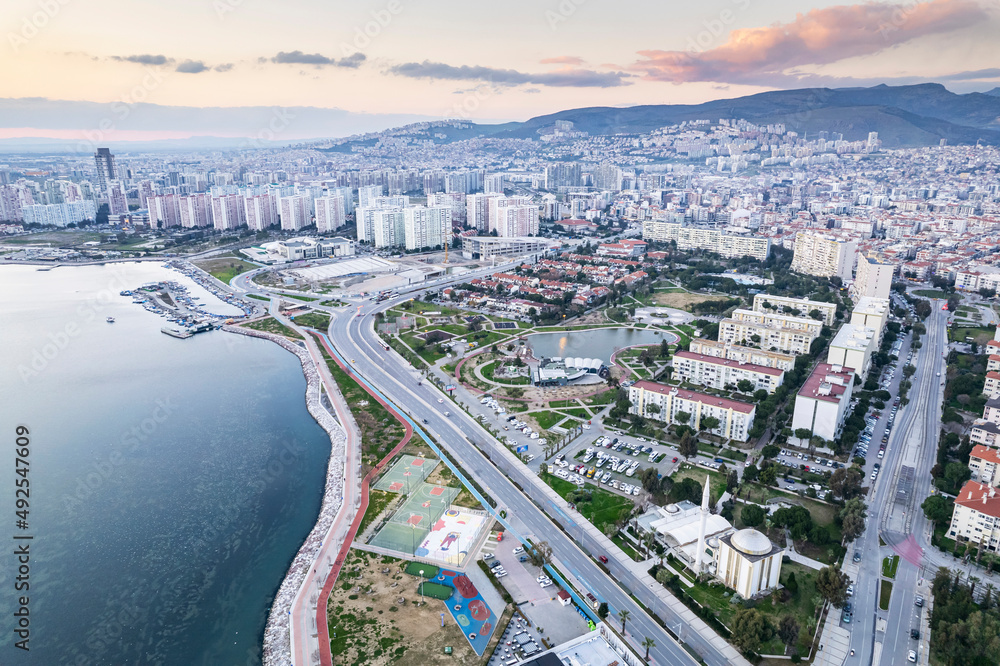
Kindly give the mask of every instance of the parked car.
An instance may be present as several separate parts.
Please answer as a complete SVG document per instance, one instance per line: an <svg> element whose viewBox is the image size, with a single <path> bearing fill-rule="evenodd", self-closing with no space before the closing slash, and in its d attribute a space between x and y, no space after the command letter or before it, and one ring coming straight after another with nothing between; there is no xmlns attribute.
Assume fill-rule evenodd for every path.
<svg viewBox="0 0 1000 666"><path fill-rule="evenodd" d="M600 555L598 559L603 563L606 564L608 563L608 559L606 556L602 555Z"/></svg>

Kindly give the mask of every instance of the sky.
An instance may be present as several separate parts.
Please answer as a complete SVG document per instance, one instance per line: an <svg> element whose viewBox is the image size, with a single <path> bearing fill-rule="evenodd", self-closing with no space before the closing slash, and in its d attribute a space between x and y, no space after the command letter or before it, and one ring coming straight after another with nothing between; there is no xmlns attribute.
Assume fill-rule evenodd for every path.
<svg viewBox="0 0 1000 666"><path fill-rule="evenodd" d="M777 89L941 82L954 92L986 91L1000 84L1000 0L935 0L901 3L820 4L782 0L703 0L697 3L625 0L508 0L492 3L451 0L362 0L348 3L313 0L133 0L7 0L0 24L7 43L0 45L0 137L174 138L201 134L214 136L266 134L288 139L351 134L419 119L463 118L488 122L519 120L568 108L702 102ZM248 107L238 114L226 112L231 107Z"/></svg>

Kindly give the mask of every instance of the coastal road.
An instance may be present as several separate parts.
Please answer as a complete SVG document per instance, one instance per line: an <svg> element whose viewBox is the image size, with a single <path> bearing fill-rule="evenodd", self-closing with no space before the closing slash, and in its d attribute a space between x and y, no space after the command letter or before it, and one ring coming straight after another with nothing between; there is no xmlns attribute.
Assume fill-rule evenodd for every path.
<svg viewBox="0 0 1000 666"><path fill-rule="evenodd" d="M914 606L918 583L926 574L922 567L926 544L922 547L915 535L924 536L927 522L919 505L930 492L930 468L935 463L940 424L940 410L944 364L947 313L940 310L941 302L935 301L934 310L924 323L927 330L913 362L916 368L909 394L910 402L900 410L883 459L880 473L866 500L871 508L866 532L847 550L848 571L853 567L853 555L856 551L861 557L854 579L854 623L850 628L850 647L856 654L844 663L906 665L908 650L916 650L923 662L927 653L927 636L921 635L920 641L910 639L910 629L920 629L920 609ZM880 610L878 603L883 558L895 554L901 555L891 593L888 612ZM887 546L879 545L880 536Z"/></svg>
<svg viewBox="0 0 1000 666"><path fill-rule="evenodd" d="M530 500L520 488L530 492L539 479L483 430L477 422L460 409L453 409L449 418L437 401L441 394L395 354L387 353L372 328L371 313L408 300L404 296L383 303L362 306L360 313L341 313L331 322L330 339L340 354L351 363L352 368L425 426L481 486L540 539L548 540L559 560L600 599L607 601L612 610L627 609L631 614L627 629L638 642L647 635L657 642L651 653L653 661L660 664L692 664L691 658L668 633L653 621L618 584L627 585L637 598L660 615L670 627L682 625L682 618L642 583L628 567L612 558L609 564L611 579L597 564L590 554L615 554L606 547L610 541L601 535L594 536L583 519L574 518L555 505L544 507L569 531L570 537L557 528L544 510ZM698 632L687 630L686 641L710 666L720 666L734 662L732 647L710 643Z"/></svg>

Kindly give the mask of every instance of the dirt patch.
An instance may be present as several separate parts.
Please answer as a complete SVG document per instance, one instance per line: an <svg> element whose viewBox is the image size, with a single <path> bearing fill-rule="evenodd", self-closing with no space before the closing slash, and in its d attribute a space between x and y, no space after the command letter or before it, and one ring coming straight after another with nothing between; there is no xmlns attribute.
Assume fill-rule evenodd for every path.
<svg viewBox="0 0 1000 666"><path fill-rule="evenodd" d="M417 666L423 664L478 664L483 662L475 653L442 602L429 600L421 607L417 579L400 571L400 560L351 549L330 599L327 612L332 646L338 664ZM443 654L446 646L453 648L453 655ZM441 612L446 620L441 628Z"/></svg>
<svg viewBox="0 0 1000 666"><path fill-rule="evenodd" d="M653 295L654 302L658 305L686 310L693 304L723 298L723 296L713 295L708 295L684 292L664 293L660 292Z"/></svg>

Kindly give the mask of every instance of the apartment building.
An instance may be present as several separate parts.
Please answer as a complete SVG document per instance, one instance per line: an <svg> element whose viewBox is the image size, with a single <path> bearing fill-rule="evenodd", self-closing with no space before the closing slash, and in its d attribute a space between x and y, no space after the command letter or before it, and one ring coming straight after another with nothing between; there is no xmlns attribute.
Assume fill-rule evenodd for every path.
<svg viewBox="0 0 1000 666"><path fill-rule="evenodd" d="M975 445L970 453L969 468L971 472L971 480L993 487L1000 487L1000 474L997 473L1000 466L1000 453L997 449L981 445Z"/></svg>
<svg viewBox="0 0 1000 666"><path fill-rule="evenodd" d="M539 227L539 214L538 207L532 202L530 197L493 197L488 200L489 220L489 232L496 232L499 237L521 237L538 235Z"/></svg>
<svg viewBox="0 0 1000 666"><path fill-rule="evenodd" d="M766 260L770 253L770 237L755 235L745 229L731 228L723 229L696 227L688 227L676 222L658 219L648 219L643 221L643 239L649 241L666 242L675 241L679 250L688 250L699 249L716 253L724 257L731 258L750 256L762 261Z"/></svg>
<svg viewBox="0 0 1000 666"><path fill-rule="evenodd" d="M279 223L277 200L277 196L269 192L251 196L246 196L244 200L246 221L250 230L261 231Z"/></svg>
<svg viewBox="0 0 1000 666"><path fill-rule="evenodd" d="M858 378L864 378L870 367L872 355L878 350L879 342L876 330L868 327L848 323L843 326L834 337L829 346L828 351L827 364L853 367Z"/></svg>
<svg viewBox="0 0 1000 666"><path fill-rule="evenodd" d="M283 230L296 231L303 228L311 223L309 208L310 208L310 203L306 195L292 195L279 198L278 205L281 228Z"/></svg>
<svg viewBox="0 0 1000 666"><path fill-rule="evenodd" d="M890 302L887 298L863 297L857 301L851 313L850 324L876 329L879 345L880 344L890 315Z"/></svg>
<svg viewBox="0 0 1000 666"><path fill-rule="evenodd" d="M315 200L315 209L317 233L329 233L334 231L345 225L346 221L347 207L347 202L342 194L332 194L325 197L320 197Z"/></svg>
<svg viewBox="0 0 1000 666"><path fill-rule="evenodd" d="M745 363L788 371L794 368L795 362L794 355L725 343L721 341L715 341L702 338L697 338L690 340L689 351L705 355L732 360Z"/></svg>
<svg viewBox="0 0 1000 666"><path fill-rule="evenodd" d="M774 368L750 364L687 351L677 351L671 359L671 364L674 369L673 378L718 389L733 389L742 380L750 381L754 386L753 391L764 389L770 394L780 385L783 379L784 371Z"/></svg>
<svg viewBox="0 0 1000 666"><path fill-rule="evenodd" d="M228 195L214 196L211 199L212 219L214 228L218 230L231 230L246 225L245 206L242 195L236 194L226 194Z"/></svg>
<svg viewBox="0 0 1000 666"><path fill-rule="evenodd" d="M819 363L797 394L793 413L792 426L793 431L802 428L811 431L812 435L831 441L839 437L849 406L853 389L855 372L853 368L825 363Z"/></svg>
<svg viewBox="0 0 1000 666"><path fill-rule="evenodd" d="M676 418L678 413L683 412L689 415L688 424L697 430L701 430L701 420L711 416L719 420L719 426L711 432L723 437L740 441L747 441L755 415L755 405L695 392L641 379L629 387L630 413L637 414L669 423L679 423Z"/></svg>
<svg viewBox="0 0 1000 666"><path fill-rule="evenodd" d="M857 241L817 232L801 231L796 234L791 270L820 277L840 277L845 284L852 279L854 265L857 254Z"/></svg>
<svg viewBox="0 0 1000 666"><path fill-rule="evenodd" d="M759 344L761 349L781 352L796 355L808 353L811 343L817 336L806 331L786 328L774 328L756 323L727 318L720 321L719 336L719 341L728 344L738 345Z"/></svg>
<svg viewBox="0 0 1000 666"><path fill-rule="evenodd" d="M956 273L955 288L959 290L974 292L984 289L988 289L1000 293L1000 267L989 265L981 265L968 268Z"/></svg>
<svg viewBox="0 0 1000 666"><path fill-rule="evenodd" d="M994 486L969 480L963 486L955 500L952 520L947 535L958 542L970 542L977 545L981 544L984 550L996 552L1000 541L1000 498Z"/></svg>
<svg viewBox="0 0 1000 666"><path fill-rule="evenodd" d="M439 248L451 242L451 209L445 206L433 207L414 206L404 209L404 238L406 250L419 250L425 248Z"/></svg>
<svg viewBox="0 0 1000 666"><path fill-rule="evenodd" d="M896 264L882 260L873 255L867 254L861 254L858 258L856 277L850 288L850 294L855 300L867 297L881 299L889 299L893 277L896 270Z"/></svg>
<svg viewBox="0 0 1000 666"><path fill-rule="evenodd" d="M753 311L764 313L774 312L805 317L815 310L819 312L823 323L828 326L832 326L836 320L837 304L805 299L759 293L754 296Z"/></svg>
<svg viewBox="0 0 1000 666"><path fill-rule="evenodd" d="M762 312L738 308L733 311L731 318L739 321L776 328L781 328L804 331L809 333L816 337L822 332L823 322L807 317L779 314L768 311Z"/></svg>
<svg viewBox="0 0 1000 666"><path fill-rule="evenodd" d="M181 225L180 212L180 195L168 194L147 197L147 202L150 218L150 224L155 227L167 228Z"/></svg>

